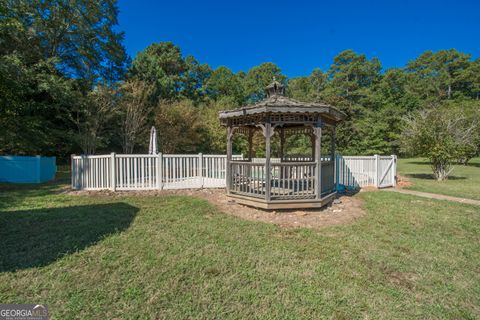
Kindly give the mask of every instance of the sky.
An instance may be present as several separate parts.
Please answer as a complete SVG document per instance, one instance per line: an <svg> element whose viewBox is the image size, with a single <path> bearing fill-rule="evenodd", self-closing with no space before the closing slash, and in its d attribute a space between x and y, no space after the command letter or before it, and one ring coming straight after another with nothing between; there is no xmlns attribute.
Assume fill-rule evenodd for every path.
<svg viewBox="0 0 480 320"><path fill-rule="evenodd" d="M180 47L184 55L193 55L200 63L207 63L215 68L224 65L236 72L245 71L263 62L274 62L289 77L308 75L315 67L327 71L336 55L344 50L351 49L370 58L375 57L379 58L384 68L402 67L425 51L430 50L434 51L453 48L471 54L474 59L480 57L480 1L473 0L399 1L388 0L380 1L307 1L303 0L285 1L238 0L210 1L173 1L119 0L119 28L125 32L125 45L131 58L154 42L171 41Z"/></svg>

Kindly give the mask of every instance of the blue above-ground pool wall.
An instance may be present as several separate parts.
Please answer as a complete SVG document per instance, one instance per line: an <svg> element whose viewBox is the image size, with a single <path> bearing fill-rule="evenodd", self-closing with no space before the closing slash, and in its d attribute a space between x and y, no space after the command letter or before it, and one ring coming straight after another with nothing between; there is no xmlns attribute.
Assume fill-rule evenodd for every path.
<svg viewBox="0 0 480 320"><path fill-rule="evenodd" d="M26 156L0 156L0 182L21 183L40 183L49 181L54 178L56 171L56 157Z"/></svg>

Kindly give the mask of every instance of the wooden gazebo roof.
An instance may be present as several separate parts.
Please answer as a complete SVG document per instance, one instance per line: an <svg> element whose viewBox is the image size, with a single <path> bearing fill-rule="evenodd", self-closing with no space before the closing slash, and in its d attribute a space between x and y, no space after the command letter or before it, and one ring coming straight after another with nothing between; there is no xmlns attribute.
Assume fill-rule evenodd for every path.
<svg viewBox="0 0 480 320"><path fill-rule="evenodd" d="M259 120L263 118L262 115L273 115L299 116L298 121L292 121L297 125L306 117L310 119L320 117L325 120L334 124L345 119L346 115L333 106L322 103L315 103L301 102L284 96L285 87L275 80L270 85L266 87L267 98L253 105L246 106L232 110L219 112L219 118L222 124L226 125L231 120L239 124L251 122L255 118ZM247 119L240 119L249 117L250 121L241 121Z"/></svg>

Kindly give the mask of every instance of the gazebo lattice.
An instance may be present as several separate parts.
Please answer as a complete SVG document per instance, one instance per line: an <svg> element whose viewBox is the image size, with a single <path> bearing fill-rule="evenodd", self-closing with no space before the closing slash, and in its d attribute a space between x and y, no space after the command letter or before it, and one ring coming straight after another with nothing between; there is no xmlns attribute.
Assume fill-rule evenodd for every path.
<svg viewBox="0 0 480 320"><path fill-rule="evenodd" d="M335 193L335 130L337 123L345 118L345 114L330 105L317 103L307 103L296 101L285 96L285 87L280 83L274 80L266 89L267 98L257 104L219 113L220 122L227 128L227 166L226 171L227 195L242 204L268 209L309 208L320 207L333 200ZM288 157L285 152L285 146L286 138L292 134L304 134L310 137L311 143L311 155L300 157ZM232 160L232 153L233 134L240 133L247 137L249 146L248 157L244 160ZM265 139L265 162L253 162L253 135L260 129ZM272 138L277 131L280 139L279 155L280 161L273 163L271 155ZM322 130L330 133L330 141L331 145L329 154L322 157Z"/></svg>

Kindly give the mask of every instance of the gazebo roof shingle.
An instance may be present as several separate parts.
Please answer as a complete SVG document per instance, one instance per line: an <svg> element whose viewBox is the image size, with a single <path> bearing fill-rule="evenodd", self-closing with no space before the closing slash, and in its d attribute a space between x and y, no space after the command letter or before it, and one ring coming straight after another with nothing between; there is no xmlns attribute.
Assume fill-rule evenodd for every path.
<svg viewBox="0 0 480 320"><path fill-rule="evenodd" d="M220 120L225 120L231 118L236 118L244 116L262 113L292 113L315 114L319 114L337 122L344 120L346 116L345 114L336 108L330 105L321 103L315 103L301 102L284 96L280 94L273 94L263 100L253 105L246 106L232 110L226 111L220 111L219 116Z"/></svg>

